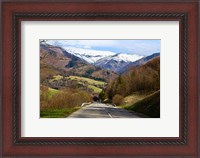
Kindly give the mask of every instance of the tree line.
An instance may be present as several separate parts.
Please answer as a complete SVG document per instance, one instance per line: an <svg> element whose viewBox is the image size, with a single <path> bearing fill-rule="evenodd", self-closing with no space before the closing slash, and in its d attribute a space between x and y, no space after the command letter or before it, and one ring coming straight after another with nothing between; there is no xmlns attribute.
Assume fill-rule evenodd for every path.
<svg viewBox="0 0 200 158"><path fill-rule="evenodd" d="M116 104L120 104L120 103L123 99L125 97L134 93L135 92L139 92L143 93L153 91L151 92L156 91L160 89L160 57L158 57L154 59L139 67L136 67L132 68L127 72L125 74L119 75L117 79L109 83L106 89L99 96L102 100L106 98L106 96L108 100L112 101Z"/></svg>

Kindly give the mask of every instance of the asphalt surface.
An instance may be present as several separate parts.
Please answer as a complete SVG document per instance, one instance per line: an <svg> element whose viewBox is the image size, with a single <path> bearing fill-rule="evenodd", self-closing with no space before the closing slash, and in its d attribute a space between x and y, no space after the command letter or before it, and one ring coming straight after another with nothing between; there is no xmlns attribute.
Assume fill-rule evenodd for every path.
<svg viewBox="0 0 200 158"><path fill-rule="evenodd" d="M87 105L83 107L77 111L68 116L68 118L143 118L146 117L139 114L132 112L127 111L127 110L112 106L112 105L95 102L89 105Z"/></svg>

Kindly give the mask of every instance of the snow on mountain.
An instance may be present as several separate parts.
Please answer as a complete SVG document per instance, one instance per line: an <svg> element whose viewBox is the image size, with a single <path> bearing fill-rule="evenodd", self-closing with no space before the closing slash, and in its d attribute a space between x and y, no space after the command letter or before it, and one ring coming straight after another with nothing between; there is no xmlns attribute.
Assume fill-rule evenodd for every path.
<svg viewBox="0 0 200 158"><path fill-rule="evenodd" d="M114 54L116 55L105 57L103 58L98 60L95 64L95 65L106 69L113 70L113 71L118 73L119 71L120 73L121 68L122 68L128 64L133 62L142 58L143 56L136 55L122 54Z"/></svg>
<svg viewBox="0 0 200 158"><path fill-rule="evenodd" d="M88 49L72 47L63 47L63 49L64 49L68 52L86 61L91 64L95 64L100 60L104 60L102 59L109 60L121 61L128 62L133 62L142 58L144 56L141 56L133 54L118 54L114 52L108 51L104 51Z"/></svg>
<svg viewBox="0 0 200 158"><path fill-rule="evenodd" d="M83 59L89 63L91 63L91 64L96 62L100 59L105 57L114 55L115 54L114 52L106 51L101 51L97 50L87 49L72 47L63 47L63 49L64 49L68 52L75 55L75 56L79 57Z"/></svg>
<svg viewBox="0 0 200 158"><path fill-rule="evenodd" d="M119 73L123 73L127 71L130 67L137 67L143 65L153 59L155 59L155 58L160 56L160 52L156 53L155 53L151 55L147 56L133 62L131 62L127 64L123 67L121 67L121 70L120 68Z"/></svg>
<svg viewBox="0 0 200 158"><path fill-rule="evenodd" d="M120 61L129 62L133 62L142 58L144 56L141 56L133 54L116 54L116 55L109 57L113 59L113 60Z"/></svg>
<svg viewBox="0 0 200 158"><path fill-rule="evenodd" d="M114 61L115 60L118 61L133 62L143 57L144 56L140 56L133 54L119 54L114 52L108 51L95 50L82 48L78 48L69 46L65 41L61 40L60 41L54 40L49 40L45 42L48 43L48 44L61 47L67 51L67 52L72 54L80 58L81 58L91 64L94 63L95 63L99 60L106 57L112 57Z"/></svg>
<svg viewBox="0 0 200 158"><path fill-rule="evenodd" d="M108 56L112 56L112 55L116 54L116 53L109 51L93 50L94 49L79 48L70 46L70 42L69 44L66 40L47 40L46 43L52 45L56 46L61 47L67 51L67 52L72 54L82 59L91 64L93 64L100 59Z"/></svg>
<svg viewBox="0 0 200 158"><path fill-rule="evenodd" d="M85 61L90 64L103 68L115 71L116 72L117 72L121 71L122 67L123 67L144 57L136 54L131 54L119 53L108 51L96 50L85 48L80 48L69 46L71 45L64 40L48 40L44 42L48 43L47 44L55 46L60 47L69 53Z"/></svg>

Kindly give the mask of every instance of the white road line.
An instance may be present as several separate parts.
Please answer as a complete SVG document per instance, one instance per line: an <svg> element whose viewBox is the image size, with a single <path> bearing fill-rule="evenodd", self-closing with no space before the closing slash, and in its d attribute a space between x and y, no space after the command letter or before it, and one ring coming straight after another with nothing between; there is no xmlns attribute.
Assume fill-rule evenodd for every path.
<svg viewBox="0 0 200 158"><path fill-rule="evenodd" d="M113 118L110 114L109 112L108 115L111 117L109 118Z"/></svg>
<svg viewBox="0 0 200 158"><path fill-rule="evenodd" d="M112 118L113 118L110 113L105 109L107 108L104 108L104 109L111 119Z"/></svg>

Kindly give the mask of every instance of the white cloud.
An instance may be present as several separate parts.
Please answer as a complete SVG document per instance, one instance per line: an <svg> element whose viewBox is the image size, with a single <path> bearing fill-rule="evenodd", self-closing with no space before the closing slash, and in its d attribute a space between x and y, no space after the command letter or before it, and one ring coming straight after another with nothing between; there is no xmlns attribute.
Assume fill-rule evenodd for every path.
<svg viewBox="0 0 200 158"><path fill-rule="evenodd" d="M103 48L108 48L119 51L117 52L120 53L132 53L142 55L149 55L156 52L160 52L160 40L49 40L48 43L51 44L55 44L58 46L65 46L65 47L69 46L78 47L76 48L94 49L94 47Z"/></svg>
<svg viewBox="0 0 200 158"><path fill-rule="evenodd" d="M83 48L88 49L90 49L92 47L88 45L84 45Z"/></svg>

